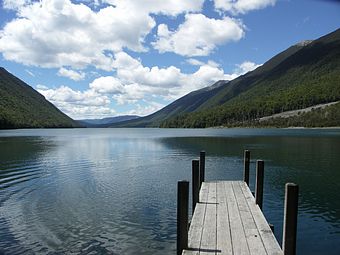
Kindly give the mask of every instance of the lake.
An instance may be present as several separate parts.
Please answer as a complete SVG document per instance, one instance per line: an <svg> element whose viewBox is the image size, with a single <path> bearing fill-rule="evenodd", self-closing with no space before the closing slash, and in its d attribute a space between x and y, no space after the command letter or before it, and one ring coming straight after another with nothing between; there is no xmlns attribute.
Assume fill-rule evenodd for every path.
<svg viewBox="0 0 340 255"><path fill-rule="evenodd" d="M264 202L263 210L267 220L275 226L275 234L280 243L282 238L284 188L285 182L294 182L300 185L297 250L298 254L340 254L340 129L37 129L33 130L0 130L0 254L61 254L65 253L84 254L175 254L176 244L176 204L177 180L191 179L191 160L198 158L200 150L206 150L206 180L241 180L243 175L243 150L251 149L251 188L254 189L256 158L265 160Z"/></svg>

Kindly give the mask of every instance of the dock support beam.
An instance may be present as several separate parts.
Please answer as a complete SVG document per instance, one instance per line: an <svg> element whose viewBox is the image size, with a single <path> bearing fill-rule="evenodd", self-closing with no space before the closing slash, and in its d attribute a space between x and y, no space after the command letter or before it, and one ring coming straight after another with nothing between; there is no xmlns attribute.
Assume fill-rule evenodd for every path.
<svg viewBox="0 0 340 255"><path fill-rule="evenodd" d="M200 180L199 161L199 160L192 160L192 214L194 214L195 207L196 205L199 201Z"/></svg>
<svg viewBox="0 0 340 255"><path fill-rule="evenodd" d="M249 174L250 158L250 152L249 150L245 150L244 153L244 181L248 186L249 188Z"/></svg>
<svg viewBox="0 0 340 255"><path fill-rule="evenodd" d="M187 248L188 246L188 214L189 192L189 182L185 180L181 180L183 181L178 181L177 200L177 255L181 255L183 250Z"/></svg>
<svg viewBox="0 0 340 255"><path fill-rule="evenodd" d="M205 151L201 151L200 154L199 169L200 169L199 173L200 172L199 176L200 180L200 186L201 188L202 184L205 180L205 155L206 155Z"/></svg>
<svg viewBox="0 0 340 255"><path fill-rule="evenodd" d="M256 203L260 208L262 211L263 199L263 192L264 174L264 161L262 160L257 160L256 171L256 176L255 195L255 201Z"/></svg>
<svg viewBox="0 0 340 255"><path fill-rule="evenodd" d="M297 226L298 204L298 200L299 186L293 183L287 183L285 187L285 197L284 212L283 235L283 239L282 246L284 255L296 255L296 246Z"/></svg>

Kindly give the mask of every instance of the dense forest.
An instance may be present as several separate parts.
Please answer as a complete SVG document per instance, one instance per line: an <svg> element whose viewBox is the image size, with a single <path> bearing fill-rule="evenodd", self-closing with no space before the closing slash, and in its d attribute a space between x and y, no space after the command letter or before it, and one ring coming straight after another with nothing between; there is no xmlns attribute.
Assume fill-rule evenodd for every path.
<svg viewBox="0 0 340 255"><path fill-rule="evenodd" d="M63 113L36 91L28 85L2 68L0 68L0 129L19 128L41 128L64 127L76 127L80 125Z"/></svg>

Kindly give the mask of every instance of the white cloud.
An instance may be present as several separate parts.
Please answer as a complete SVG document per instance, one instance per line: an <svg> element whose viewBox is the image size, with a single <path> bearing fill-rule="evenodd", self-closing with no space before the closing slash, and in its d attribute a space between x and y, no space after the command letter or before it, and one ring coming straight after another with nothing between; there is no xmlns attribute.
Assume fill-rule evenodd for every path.
<svg viewBox="0 0 340 255"><path fill-rule="evenodd" d="M132 10L137 10L144 13L162 14L174 16L184 12L197 12L201 11L204 1L205 0L168 0L164 1L156 0L142 0L144 1L138 0L106 0L102 1L116 6L120 6Z"/></svg>
<svg viewBox="0 0 340 255"><path fill-rule="evenodd" d="M55 89L50 89L43 85L36 85L38 92L45 96L45 98L51 102L57 107L72 118L77 119L99 117L106 117L111 116L115 114L115 110L110 107L110 100L108 96L96 93L94 90L87 90L83 92L74 90L69 87L65 86L61 86Z"/></svg>
<svg viewBox="0 0 340 255"><path fill-rule="evenodd" d="M57 75L60 76L67 77L75 81L79 81L85 79L85 73L83 72L79 72L72 70L71 70L64 68L60 68L58 71Z"/></svg>
<svg viewBox="0 0 340 255"><path fill-rule="evenodd" d="M102 94L122 94L125 89L123 85L121 84L120 80L114 77L110 76L105 76L107 77L101 77L96 79L91 83L89 85L90 88L95 91Z"/></svg>
<svg viewBox="0 0 340 255"><path fill-rule="evenodd" d="M100 118L111 117L116 115L116 111L113 109L109 107L103 106L84 106L86 107L73 106L70 109L68 105L63 108L65 112L69 112L69 116L73 116L73 119L83 119Z"/></svg>
<svg viewBox="0 0 340 255"><path fill-rule="evenodd" d="M75 69L83 68L89 65L105 70L112 70L112 55L108 53L118 51L125 47L135 51L141 51L145 50L143 44L145 36L149 33L155 25L155 21L150 15L136 12L138 10L129 10L122 6L108 6L96 12L92 10L84 4L74 4L69 0L43 0L40 2L35 2L29 5L22 5L17 12L17 18L6 24L0 34L0 52L2 52L5 59L21 63L27 65L31 65L43 67L56 67L69 66Z"/></svg>
<svg viewBox="0 0 340 255"><path fill-rule="evenodd" d="M204 56L208 55L219 45L221 45L231 41L239 41L244 35L244 26L240 20L233 19L229 17L225 17L222 19L217 19L209 18L201 14L186 14L184 23L180 25L176 31L169 31L167 24L159 24L157 34L158 37L156 41L151 44L162 53L167 52L173 52L180 55L187 56Z"/></svg>
<svg viewBox="0 0 340 255"><path fill-rule="evenodd" d="M136 0L109 0L92 3L83 0L86 4L98 7L93 10L83 3L74 4L69 0L43 0L39 1L21 0L17 1L11 0L4 0L4 8L15 10L17 17L6 24L0 34L0 49L5 59L28 65L51 68L51 67L60 68L67 65L73 69L80 69L92 65L99 69L108 71L112 70L112 54L125 48L138 52L148 50L144 45L145 38L157 24L151 14L160 14L176 16L181 13L196 12L201 10L204 0L171 0L167 1L149 0L144 1ZM99 6L99 2L106 2L110 5Z"/></svg>
<svg viewBox="0 0 340 255"><path fill-rule="evenodd" d="M125 84L139 84L148 86L153 87L159 87L163 88L170 87L176 87L180 85L179 80L181 76L181 70L176 67L172 66L165 68L160 68L157 66L151 67L151 68L143 66L141 62L133 58L125 52L121 52L116 54L116 58L113 64L117 71L117 77Z"/></svg>
<svg viewBox="0 0 340 255"><path fill-rule="evenodd" d="M241 64L237 65L238 66L238 70L235 71L239 73L241 74L244 74L250 71L252 71L258 67L262 65L258 65L250 61L246 61Z"/></svg>
<svg viewBox="0 0 340 255"><path fill-rule="evenodd" d="M135 108L134 109L124 113L120 115L131 115L146 116L155 112L163 108L165 105L155 102L146 102L145 101L146 105L137 104Z"/></svg>
<svg viewBox="0 0 340 255"><path fill-rule="evenodd" d="M235 15L242 14L244 14L250 11L255 10L266 8L268 6L274 6L276 2L276 0L214 0L215 6L215 8L223 11L227 11Z"/></svg>
<svg viewBox="0 0 340 255"><path fill-rule="evenodd" d="M143 116L151 113L163 107L163 105L155 102L155 98L161 97L166 100L171 101L176 99L190 92L210 85L219 80L231 80L259 66L249 61L246 61L235 67L234 73L226 74L222 68L216 63L212 61L205 63L200 63L197 70L193 73L184 73L179 69L173 66L165 68L153 67L146 67L138 60L133 58L125 52L121 52L117 54L113 64L117 70L116 76L107 76L99 77L93 80L85 91L77 91L65 86L61 86L55 89L50 89L44 86L38 85L36 89L41 93L50 101L67 114L74 118L94 118L112 116L117 110L111 109L112 105L130 105L135 109L123 114L135 114Z"/></svg>
<svg viewBox="0 0 340 255"><path fill-rule="evenodd" d="M102 106L107 105L111 102L108 97L104 95L100 95L92 90L87 90L83 92L74 90L66 86L61 86L56 89L41 89L41 88L37 90L46 97L50 101L58 105L60 103L69 103L75 105L98 106Z"/></svg>
<svg viewBox="0 0 340 255"><path fill-rule="evenodd" d="M116 53L116 58L113 64L117 71L116 77L106 77L105 79L108 83L102 84L103 81L100 82L101 86L89 86L99 92L102 88L101 92L105 91L113 96L114 99L120 104L133 103L147 96L160 96L168 100L173 100L190 92L210 85L219 80L231 80L251 70L255 69L258 65L246 60L243 64L237 65L233 73L227 75L224 71L216 62L210 60L206 63L200 61L188 60L195 64L199 64L198 68L195 72L190 74L182 72L179 68L172 66L164 68L160 68L156 66L152 67L146 67L138 60L133 58L125 52ZM103 78L99 78L91 84L96 84Z"/></svg>

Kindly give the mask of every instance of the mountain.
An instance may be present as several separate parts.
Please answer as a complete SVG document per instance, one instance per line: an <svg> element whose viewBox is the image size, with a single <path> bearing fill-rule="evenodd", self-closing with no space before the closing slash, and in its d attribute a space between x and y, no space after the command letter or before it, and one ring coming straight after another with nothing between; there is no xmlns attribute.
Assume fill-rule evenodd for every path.
<svg viewBox="0 0 340 255"><path fill-rule="evenodd" d="M110 117L99 119L90 119L76 120L82 125L88 127L104 127L114 123L116 123L124 121L133 120L139 118L140 118L140 116L134 115L124 115L122 116Z"/></svg>
<svg viewBox="0 0 340 255"><path fill-rule="evenodd" d="M251 126L257 123L259 118L287 111L306 108L315 105L338 101L340 100L340 29L313 41L306 41L292 46L274 57L253 71L228 82L220 81L214 86L190 93L179 99L155 113L135 121L122 122L118 125L127 127L140 126L185 127L239 126Z"/></svg>
<svg viewBox="0 0 340 255"><path fill-rule="evenodd" d="M59 128L78 127L79 124L63 113L31 87L1 67L0 68L0 129L9 128Z"/></svg>
<svg viewBox="0 0 340 255"><path fill-rule="evenodd" d="M228 81L221 80L210 86L192 92L180 98L167 106L156 112L150 115L134 120L126 121L118 123L111 125L111 127L158 127L165 119L177 116L184 113L193 112L201 109L200 107L209 99L217 94L223 87Z"/></svg>

